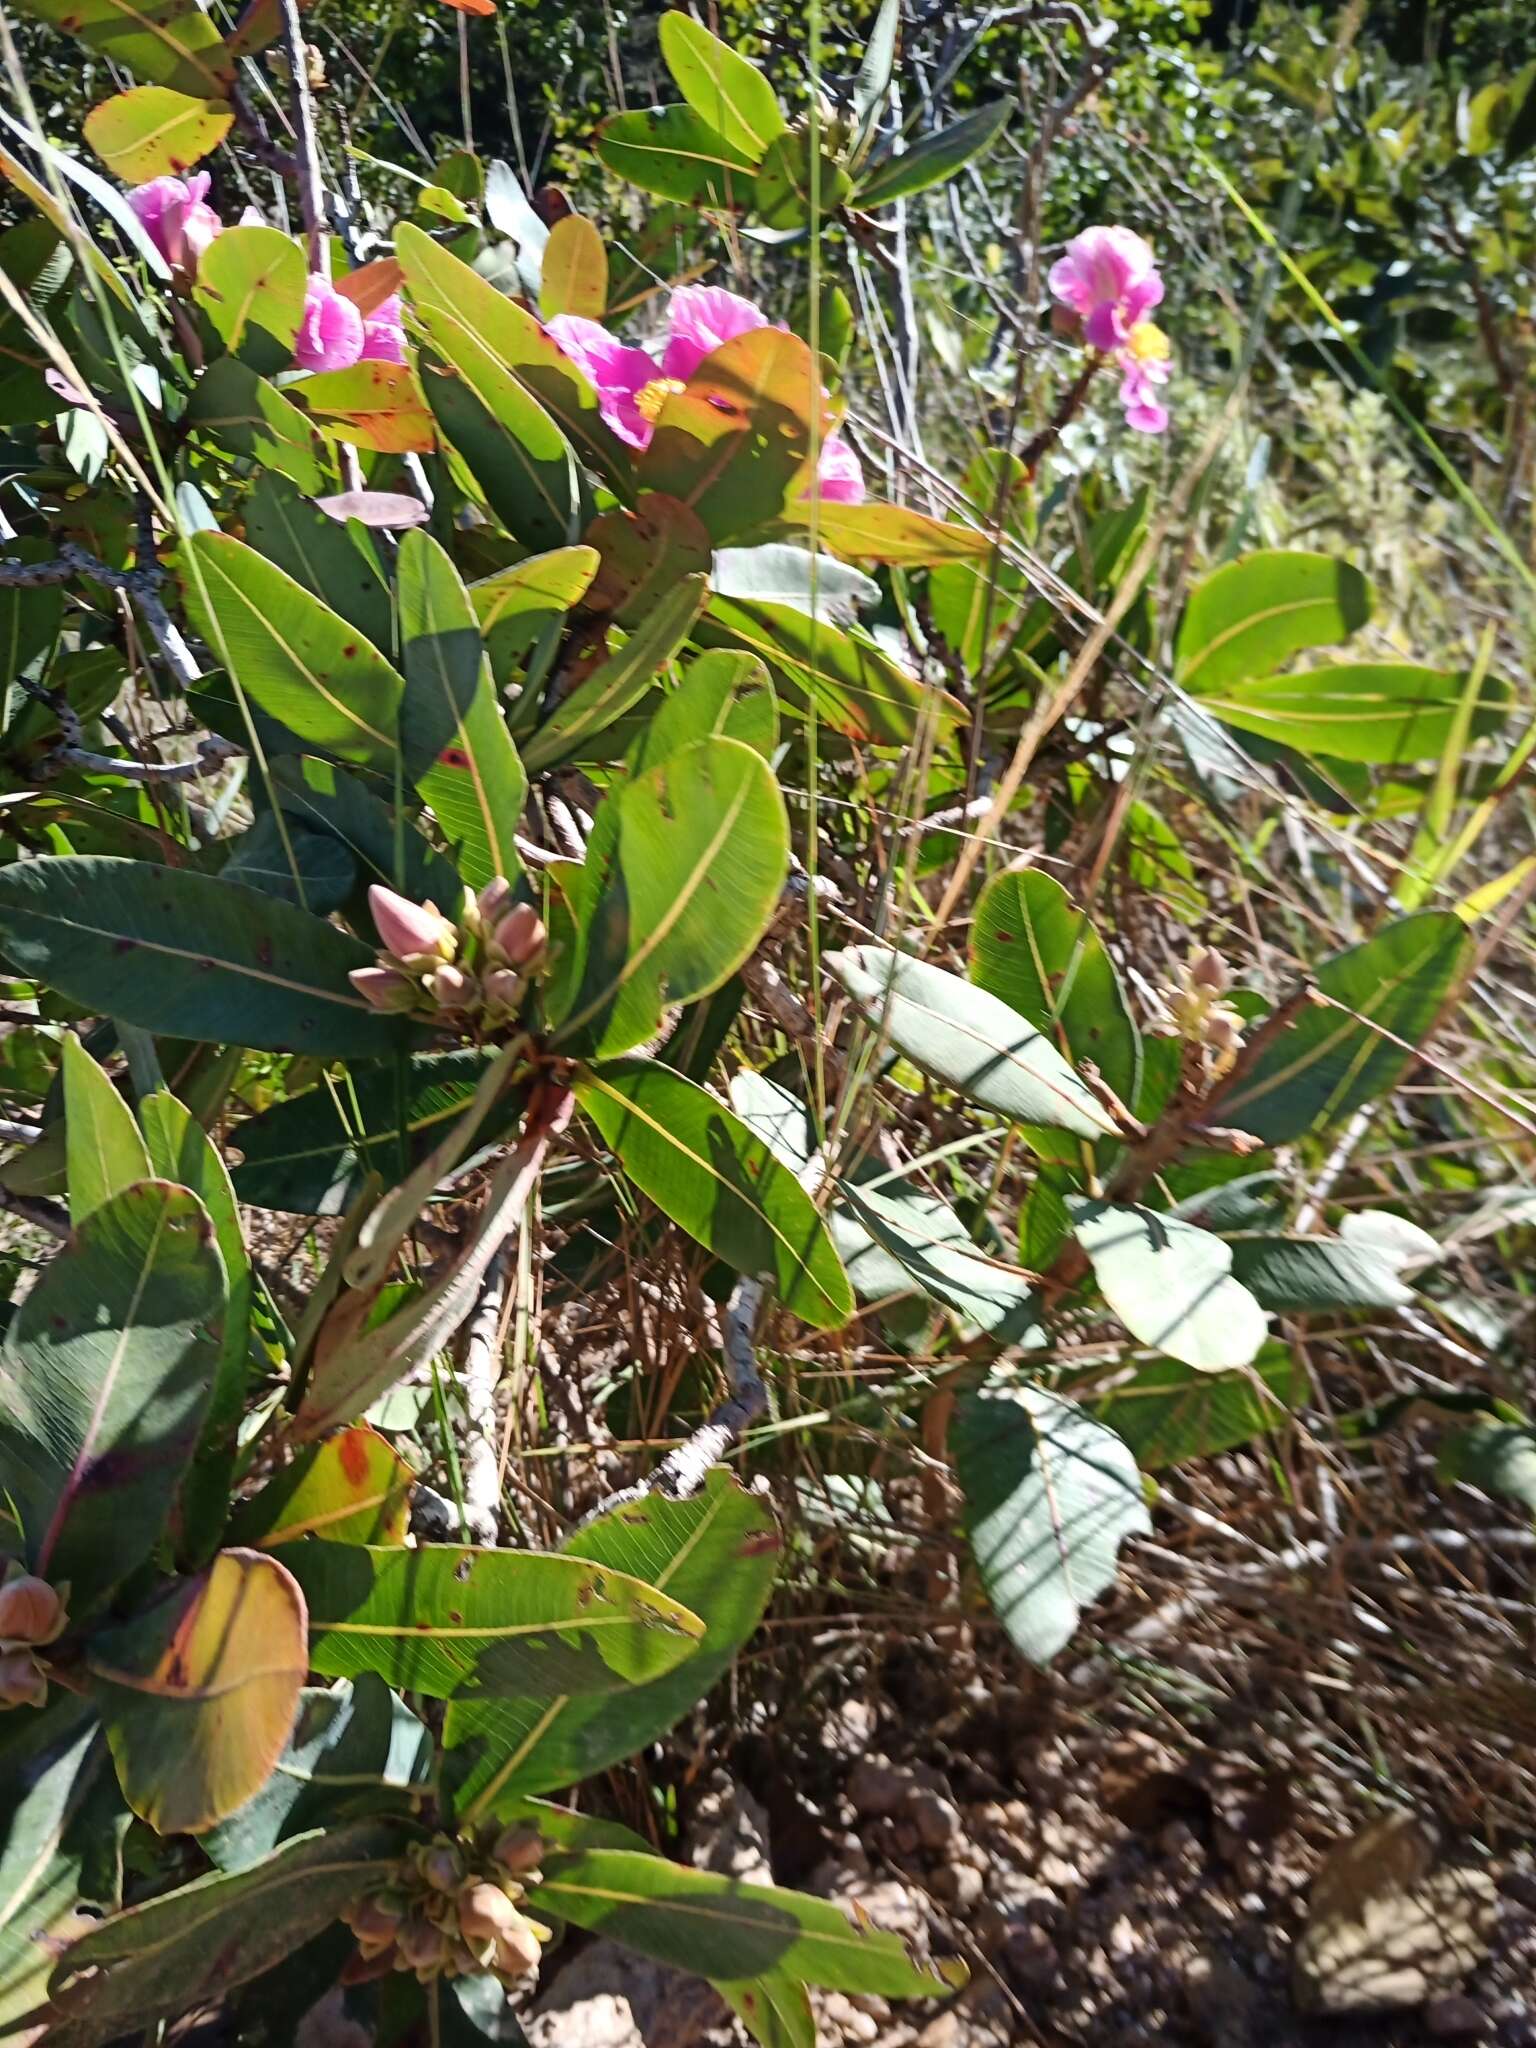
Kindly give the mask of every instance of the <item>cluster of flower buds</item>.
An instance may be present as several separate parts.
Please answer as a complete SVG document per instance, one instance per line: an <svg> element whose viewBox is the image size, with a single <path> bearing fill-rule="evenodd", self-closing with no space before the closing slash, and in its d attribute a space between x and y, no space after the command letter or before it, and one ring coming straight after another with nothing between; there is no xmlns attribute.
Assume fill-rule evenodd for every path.
<svg viewBox="0 0 1536 2048"><path fill-rule="evenodd" d="M543 962L547 940L546 928L532 904L512 902L512 884L498 876L466 903L456 924L429 902L418 904L379 884L369 889L369 904L383 949L377 965L352 970L350 978L358 992L377 1010L417 1014L443 1025L493 1030L509 1022L520 1010L529 982Z"/></svg>
<svg viewBox="0 0 1536 2048"><path fill-rule="evenodd" d="M445 1835L414 1845L399 1865L392 1885L359 1899L342 1916L358 1939L358 1967L348 1973L353 1982L393 1970L410 1971L424 1984L440 1976L494 1975L508 1986L536 1971L549 1929L520 1912L526 1885L538 1883L543 1840L532 1827L507 1827L487 1843L453 1839Z"/></svg>
<svg viewBox="0 0 1536 2048"><path fill-rule="evenodd" d="M13 1560L7 1565L0 1586L0 1710L23 1705L42 1707L47 1697L47 1670L37 1651L56 1640L66 1627L68 1587L57 1588L29 1573Z"/></svg>
<svg viewBox="0 0 1536 2048"><path fill-rule="evenodd" d="M1175 986L1161 993L1163 1031L1199 1049L1206 1082L1215 1083L1230 1071L1241 1047L1244 1021L1239 1011L1224 999L1232 986L1228 966L1215 951L1207 947L1197 952L1188 964L1179 969Z"/></svg>

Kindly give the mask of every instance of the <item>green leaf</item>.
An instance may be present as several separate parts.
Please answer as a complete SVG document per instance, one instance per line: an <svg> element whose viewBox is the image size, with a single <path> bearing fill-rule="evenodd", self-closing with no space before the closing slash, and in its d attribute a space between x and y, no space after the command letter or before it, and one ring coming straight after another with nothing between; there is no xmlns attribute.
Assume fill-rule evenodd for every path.
<svg viewBox="0 0 1536 2048"><path fill-rule="evenodd" d="M589 593L588 609L608 614L629 632L648 619L655 604L664 601L683 577L711 574L713 559L710 536L697 515L681 502L657 492L644 491L633 506L617 506L594 519L586 530L586 540L601 551L601 566Z"/></svg>
<svg viewBox="0 0 1536 2048"><path fill-rule="evenodd" d="M776 779L761 756L739 741L713 737L681 750L613 790L598 810L585 864L569 876L568 888L578 927L549 1002L556 1043L590 1053L620 1053L652 1036L666 1006L690 1002L722 985L752 951L774 915L789 869L787 812Z"/></svg>
<svg viewBox="0 0 1536 2048"><path fill-rule="evenodd" d="M93 107L83 122L84 137L111 173L125 184L138 185L162 176L180 176L223 142L233 124L233 112L225 98L197 98L160 86L138 86Z"/></svg>
<svg viewBox="0 0 1536 2048"><path fill-rule="evenodd" d="M1201 706L1227 725L1280 745L1343 760L1387 764L1440 757L1454 739L1485 736L1500 729L1514 701L1509 685L1489 677L1468 705L1468 675L1402 663L1331 664L1300 673L1267 676L1202 692Z"/></svg>
<svg viewBox="0 0 1536 2048"><path fill-rule="evenodd" d="M1502 160L1506 167L1511 166L1536 147L1536 69L1528 69L1520 75L1525 81L1523 92L1513 112L1503 141Z"/></svg>
<svg viewBox="0 0 1536 2048"><path fill-rule="evenodd" d="M703 1088L655 1062L637 1059L605 1063L577 1080L577 1097L632 1181L689 1234L740 1273L773 1276L782 1304L814 1327L835 1328L847 1321L853 1309L851 1290L824 1221L800 1182L735 1114Z"/></svg>
<svg viewBox="0 0 1536 2048"><path fill-rule="evenodd" d="M194 297L229 352L264 376L290 365L305 306L307 271L303 251L293 239L273 228L255 225L227 227L199 257Z"/></svg>
<svg viewBox="0 0 1536 2048"><path fill-rule="evenodd" d="M8 1495L19 1520L32 1570L72 1585L72 1610L79 1615L150 1555L171 1507L177 1478L198 1443L221 1339L226 1284L207 1215L187 1191L150 1180L113 1195L77 1224L68 1245L49 1264L15 1314L0 1352L0 1494Z"/></svg>
<svg viewBox="0 0 1536 2048"><path fill-rule="evenodd" d="M755 160L687 106L667 106L621 113L604 120L597 130L593 146L600 161L621 178L665 199L729 211L739 208L752 193Z"/></svg>
<svg viewBox="0 0 1536 2048"><path fill-rule="evenodd" d="M746 1884L725 1875L679 1866L637 1851L595 1849L579 1852L552 1852L546 1857L544 1881L529 1892L529 1907L536 1915L545 1912L600 1932L676 1968L717 1979L736 1980L777 1972L798 1981L854 1993L891 1997L941 1996L963 1980L963 1966L951 1963L930 1971L915 1965L900 1937L875 1930L866 1917L856 1925L837 1904L767 1885Z"/></svg>
<svg viewBox="0 0 1536 2048"><path fill-rule="evenodd" d="M1536 1429L1488 1419L1481 1419L1447 1434L1440 1443L1437 1459L1437 1475L1446 1486L1460 1482L1514 1501L1536 1517Z"/></svg>
<svg viewBox="0 0 1536 2048"><path fill-rule="evenodd" d="M386 1546L404 1543L409 1517L409 1496L416 1479L411 1468L382 1436L364 1425L355 1425L318 1444L306 1446L254 1495L238 1503L229 1525L232 1542L265 1552L316 1534L328 1541Z"/></svg>
<svg viewBox="0 0 1536 2048"><path fill-rule="evenodd" d="M504 688L543 635L584 597L598 568L598 551L582 544L530 557L468 587L496 685Z"/></svg>
<svg viewBox="0 0 1536 2048"><path fill-rule="evenodd" d="M177 1582L164 1601L91 1638L85 1654L89 1690L100 1711L122 1790L132 1809L160 1834L199 1833L232 1814L260 1789L289 1740L306 1671L305 1611L298 1589L284 1565L258 1552L226 1549L197 1577Z"/></svg>
<svg viewBox="0 0 1536 2048"><path fill-rule="evenodd" d="M168 86L186 94L209 98L224 96L233 80L234 65L215 25L196 0L23 0L23 11L74 35L89 49L147 81Z"/></svg>
<svg viewBox="0 0 1536 2048"><path fill-rule="evenodd" d="M1267 1144L1287 1143L1370 1102L1393 1087L1414 1058L1409 1050L1426 1038L1465 971L1473 948L1473 937L1453 913L1421 913L1384 926L1374 937L1323 962L1314 979L1327 1004L1306 1008L1289 1030L1271 1043L1231 1087L1213 1098L1212 1120L1250 1132Z"/></svg>
<svg viewBox="0 0 1536 2048"><path fill-rule="evenodd" d="M654 678L684 643L704 603L708 588L705 575L690 575L674 586L654 607L630 636L563 700L526 743L524 751L529 771L538 773L579 751L591 738L605 730L644 695Z"/></svg>
<svg viewBox="0 0 1536 2048"><path fill-rule="evenodd" d="M33 589L0 587L0 673L6 676L8 685L54 648L63 619L64 597L62 588L53 586ZM46 543L6 543L6 556L23 561L32 558L43 561L51 552ZM14 721L7 728L7 742L15 740Z"/></svg>
<svg viewBox="0 0 1536 2048"><path fill-rule="evenodd" d="M805 1988L784 1971L770 1971L753 1980L717 1981L714 1988L726 1999L759 2048L816 2048L815 2017Z"/></svg>
<svg viewBox="0 0 1536 2048"><path fill-rule="evenodd" d="M454 1700L444 1724L445 1770L460 1827L499 1813L501 1801L578 1784L656 1740L715 1685L757 1626L773 1586L780 1546L770 1509L717 1467L701 1493L683 1502L653 1494L599 1516L565 1542L563 1554L582 1557L661 1589L700 1617L705 1631L697 1652L671 1673L636 1689L610 1694L573 1694L552 1702L540 1699Z"/></svg>
<svg viewBox="0 0 1536 2048"><path fill-rule="evenodd" d="M638 775L691 745L715 736L739 740L770 761L778 739L777 707L765 666L752 655L721 649L690 661L678 684L652 712L626 758L630 774Z"/></svg>
<svg viewBox="0 0 1536 2048"><path fill-rule="evenodd" d="M775 138L767 149L753 185L752 208L763 228L782 232L802 231L817 217L833 214L852 191L852 180L840 160L822 145L829 134L825 122L814 132L807 120Z"/></svg>
<svg viewBox="0 0 1536 2048"><path fill-rule="evenodd" d="M662 14L659 33L662 57L685 101L698 117L754 163L760 162L769 144L786 131L785 119L770 84L758 69L689 16L676 10Z"/></svg>
<svg viewBox="0 0 1536 2048"><path fill-rule="evenodd" d="M514 877L522 871L513 839L526 795L526 777L504 719L486 666L476 612L447 552L424 530L405 533L398 552L398 596L402 657L406 686L400 729L407 770L456 852L459 871L468 887L478 890L495 876Z"/></svg>
<svg viewBox="0 0 1536 2048"><path fill-rule="evenodd" d="M365 1069L337 1086L327 1083L295 1094L235 1126L234 1140L243 1156L232 1178L239 1200L254 1206L324 1216L342 1216L354 1204L370 1171L393 1183L417 1164L467 1106L491 1055L479 1049L463 1048L449 1052L416 1055L411 1059L405 1082L405 1151L402 1159L394 1068ZM521 1113L516 1097L503 1099L481 1132L482 1145L458 1169L462 1174L480 1163Z"/></svg>
<svg viewBox="0 0 1536 2048"><path fill-rule="evenodd" d="M69 2026L68 2048L95 2048L184 2010L221 2003L234 1988L291 1959L305 1941L332 1923L351 1900L382 1883L405 1845L398 1825L369 1821L297 1837L248 1870L228 1874L216 1871L110 1918L90 1929L66 1953L52 1977L55 1998Z"/></svg>
<svg viewBox="0 0 1536 2048"><path fill-rule="evenodd" d="M713 597L706 618L719 631L710 635L710 644L727 643L757 654L782 680L791 694L839 732L858 740L899 747L910 746L930 720L941 741L965 714L957 699L905 671L866 636L846 633L789 605Z"/></svg>
<svg viewBox="0 0 1536 2048"><path fill-rule="evenodd" d="M1037 1386L980 1388L958 1400L949 1432L958 1480L965 1498L968 1535L984 1587L1011 1641L1028 1662L1043 1669L1071 1639L1085 1608L1115 1580L1119 1547L1127 1537L1152 1533L1135 1460L1122 1440L1076 1404Z"/></svg>
<svg viewBox="0 0 1536 2048"><path fill-rule="evenodd" d="M1342 643L1369 621L1375 596L1367 577L1348 563L1320 553L1276 550L1252 553L1222 567L1194 586L1179 626L1175 657L1176 679L1198 699L1254 677L1273 673L1291 656L1303 650Z"/></svg>
<svg viewBox="0 0 1536 2048"><path fill-rule="evenodd" d="M236 682L256 704L306 742L342 759L392 769L397 749L397 724L404 685L401 677L376 648L298 582L242 542L224 534L204 531L194 535L188 544L187 601L194 620Z"/></svg>
<svg viewBox="0 0 1536 2048"><path fill-rule="evenodd" d="M1116 1133L1108 1114L1050 1041L1008 1004L986 991L927 963L877 945L864 945L826 956L826 965L841 981L868 1022L920 1068L975 1103L1017 1122L1064 1129L1089 1139Z"/></svg>
<svg viewBox="0 0 1536 2048"><path fill-rule="evenodd" d="M421 316L433 341L452 368L452 375L425 361L422 366L423 390L440 428L486 494L486 501L516 539L531 550L551 549L573 539L580 522L581 484L571 447L554 418L497 355L459 320L437 308L427 308Z"/></svg>
<svg viewBox="0 0 1536 2048"><path fill-rule="evenodd" d="M368 359L338 370L314 373L286 387L318 427L331 438L383 453L430 453L437 447L437 435L432 417L410 365Z"/></svg>
<svg viewBox="0 0 1536 2048"><path fill-rule="evenodd" d="M1254 1234L1231 1237L1234 1275L1268 1311L1301 1312L1354 1307L1391 1308L1404 1306L1413 1299L1413 1291L1403 1281L1396 1265L1374 1245L1342 1238Z"/></svg>
<svg viewBox="0 0 1536 2048"><path fill-rule="evenodd" d="M745 547L716 549L710 585L716 594L727 599L789 606L811 617L847 624L856 623L858 610L879 604L880 587L873 579L826 554L780 542Z"/></svg>
<svg viewBox="0 0 1536 2048"><path fill-rule="evenodd" d="M1271 1341L1262 1347L1251 1368L1226 1374L1207 1373L1166 1359L1142 1365L1130 1380L1091 1404L1094 1416L1125 1440L1141 1470L1156 1471L1216 1455L1278 1430L1307 1397L1309 1381L1287 1345Z"/></svg>
<svg viewBox="0 0 1536 2048"><path fill-rule="evenodd" d="M67 1152L67 1178L71 1222L75 1225L128 1185L151 1178L150 1161L132 1113L112 1082L72 1032L64 1036L62 1052Z"/></svg>
<svg viewBox="0 0 1536 2048"><path fill-rule="evenodd" d="M694 512L717 545L729 543L778 518L809 468L813 422L820 407L820 438L824 441L836 421L823 396L820 370L803 340L786 330L764 326L735 336L707 355L682 389L665 396L650 442L637 461L636 476L642 488L674 498Z"/></svg>
<svg viewBox="0 0 1536 2048"><path fill-rule="evenodd" d="M222 880L236 882L301 907L315 915L324 916L345 906L357 888L357 868L347 847L334 836L313 830L295 818L281 823L276 812L263 811L246 831L230 842L230 854L219 874Z"/></svg>
<svg viewBox="0 0 1536 2048"><path fill-rule="evenodd" d="M569 1556L430 1544L404 1550L311 1540L292 1549L287 1559L309 1603L311 1666L324 1675L349 1676L372 1670L393 1686L439 1698L525 1696L551 1700L569 1693L614 1692L658 1678L695 1652L705 1625L677 1601L633 1578Z"/></svg>
<svg viewBox="0 0 1536 2048"><path fill-rule="evenodd" d="M608 286L608 258L605 246L594 222L575 212L560 218L550 230L541 271L540 310L545 321L562 314L600 321L605 310Z"/></svg>
<svg viewBox="0 0 1536 2048"><path fill-rule="evenodd" d="M1066 1200L1076 1238L1092 1264L1094 1277L1109 1306L1135 1338L1198 1370L1217 1370L1250 1364L1266 1338L1267 1320L1256 1299L1232 1276L1233 1254L1230 1244L1172 1215L1072 1196Z"/></svg>
<svg viewBox="0 0 1536 2048"><path fill-rule="evenodd" d="M397 832L397 815L392 802L368 788L360 777L316 756L269 756L268 765L275 799L286 816L296 824L334 838L346 849L364 882L382 881L416 900L453 904L461 888L456 869L413 828ZM393 794L392 780L382 786Z"/></svg>
<svg viewBox="0 0 1536 2048"><path fill-rule="evenodd" d="M996 542L993 536L981 528L943 521L908 507L874 501L856 505L823 501L815 512L819 543L848 559L900 567L920 567L959 563L983 566L978 573L989 573ZM794 525L807 526L812 518L809 502L786 510L785 519ZM1008 565L998 563L999 574Z"/></svg>
<svg viewBox="0 0 1536 2048"><path fill-rule="evenodd" d="M1061 884L1040 870L1030 869L996 876L978 899L971 935L971 974L976 983L1008 1004L1048 1036L1074 1065L1091 1060L1122 1102L1133 1108L1140 1087L1141 1037L1128 1009L1119 975L1090 918L1073 904Z"/></svg>
<svg viewBox="0 0 1536 2048"><path fill-rule="evenodd" d="M258 490L276 474L304 493L322 490L325 477L315 451L315 437L307 417L270 383L233 355L215 360L194 387L185 415L188 423L210 438L221 449L253 463L259 469ZM327 521L338 535L341 529Z"/></svg>
<svg viewBox="0 0 1536 2048"><path fill-rule="evenodd" d="M863 212L902 199L945 181L996 143L1014 110L1014 101L1005 98L985 105L873 167L856 190L852 204Z"/></svg>
<svg viewBox="0 0 1536 2048"><path fill-rule="evenodd" d="M832 1230L856 1290L867 1300L896 1291L890 1281L914 1283L925 1295L945 1305L998 1343L1019 1344L1041 1323L1041 1305L1027 1274L1006 1260L991 1256L975 1245L960 1218L939 1198L899 1183L864 1187L845 1181L840 1188L842 1208L831 1215ZM870 1241L887 1255L884 1261L870 1257ZM867 1243L860 1247L856 1233L863 1233Z"/></svg>
<svg viewBox="0 0 1536 2048"><path fill-rule="evenodd" d="M349 970L374 963L373 949L307 913L255 890L193 872L125 858L72 856L31 859L0 869L0 945L16 972L46 982L93 1014L114 1015L156 1033L334 1058L381 1056L404 1043L400 1020L374 1012L347 982Z"/></svg>

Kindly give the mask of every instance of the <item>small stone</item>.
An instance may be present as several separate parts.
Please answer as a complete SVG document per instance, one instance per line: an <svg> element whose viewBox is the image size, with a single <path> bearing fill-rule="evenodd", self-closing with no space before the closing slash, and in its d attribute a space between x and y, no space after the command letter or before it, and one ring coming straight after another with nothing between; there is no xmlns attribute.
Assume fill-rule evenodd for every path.
<svg viewBox="0 0 1536 2048"><path fill-rule="evenodd" d="M1160 1856L1180 1860L1197 1857L1199 1853L1199 1840L1191 1826L1185 1821L1176 1819L1169 1822L1160 1830L1156 1838L1156 1846Z"/></svg>
<svg viewBox="0 0 1536 2048"><path fill-rule="evenodd" d="M1431 2001L1424 2009L1424 2022L1429 2033L1438 2039L1455 2041L1474 2039L1485 2031L1486 2016L1474 1999L1461 1994L1450 1994Z"/></svg>
<svg viewBox="0 0 1536 2048"><path fill-rule="evenodd" d="M879 2022L869 2014L856 2009L847 1997L834 1991L826 1997L822 2007L822 2015L829 2033L840 2042L866 2044L876 2041L879 2033Z"/></svg>
<svg viewBox="0 0 1536 2048"><path fill-rule="evenodd" d="M1017 1985L1024 1990L1042 1990L1054 1981L1060 1967L1060 1960L1055 1946L1043 1929L1029 1924L1017 1924L1010 1928L1002 1943L1000 1959L1004 1968Z"/></svg>
<svg viewBox="0 0 1536 2048"><path fill-rule="evenodd" d="M881 1759L865 1757L858 1762L850 1773L845 1787L846 1795L858 1813L867 1818L881 1818L895 1814L909 1794L913 1782L910 1774Z"/></svg>
<svg viewBox="0 0 1536 2048"><path fill-rule="evenodd" d="M926 2025L917 2038L917 2048L960 2048L961 2038L961 2021L959 2015L953 2012L946 2012L938 2016Z"/></svg>
<svg viewBox="0 0 1536 2048"><path fill-rule="evenodd" d="M933 1851L943 1849L958 1833L961 1825L959 1812L952 1802L933 1791L921 1791L912 1798L908 1806L908 1817L923 1847Z"/></svg>

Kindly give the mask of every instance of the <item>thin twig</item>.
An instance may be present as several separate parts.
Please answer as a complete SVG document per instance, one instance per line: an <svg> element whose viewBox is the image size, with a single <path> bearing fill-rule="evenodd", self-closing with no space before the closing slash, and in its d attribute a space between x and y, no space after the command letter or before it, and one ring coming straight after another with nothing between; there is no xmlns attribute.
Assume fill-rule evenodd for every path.
<svg viewBox="0 0 1536 2048"><path fill-rule="evenodd" d="M505 1244L489 1265L475 1308L466 1329L461 1380L467 1423L462 1460L463 1516L466 1538L480 1544L495 1544L499 1531L501 1494L498 1459L495 1396L501 1375L503 1310L506 1296L506 1249Z"/></svg>

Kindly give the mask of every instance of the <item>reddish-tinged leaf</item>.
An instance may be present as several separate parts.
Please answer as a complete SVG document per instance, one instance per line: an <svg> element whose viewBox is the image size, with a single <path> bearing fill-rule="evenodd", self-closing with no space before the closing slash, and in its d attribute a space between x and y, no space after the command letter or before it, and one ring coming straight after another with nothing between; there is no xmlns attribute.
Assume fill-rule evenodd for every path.
<svg viewBox="0 0 1536 2048"><path fill-rule="evenodd" d="M437 445L433 419L421 396L411 366L369 360L338 371L318 373L286 387L286 394L304 405L320 430L362 448L387 453L428 453Z"/></svg>
<svg viewBox="0 0 1536 2048"><path fill-rule="evenodd" d="M402 1543L407 1531L413 1471L384 1438L361 1423L306 1449L240 1508L231 1526L235 1540L266 1552L315 1534L329 1541L390 1545Z"/></svg>
<svg viewBox="0 0 1536 2048"><path fill-rule="evenodd" d="M385 257L365 264L336 281L336 289L339 295L348 299L367 317L400 291L403 280L403 269L393 257Z"/></svg>

